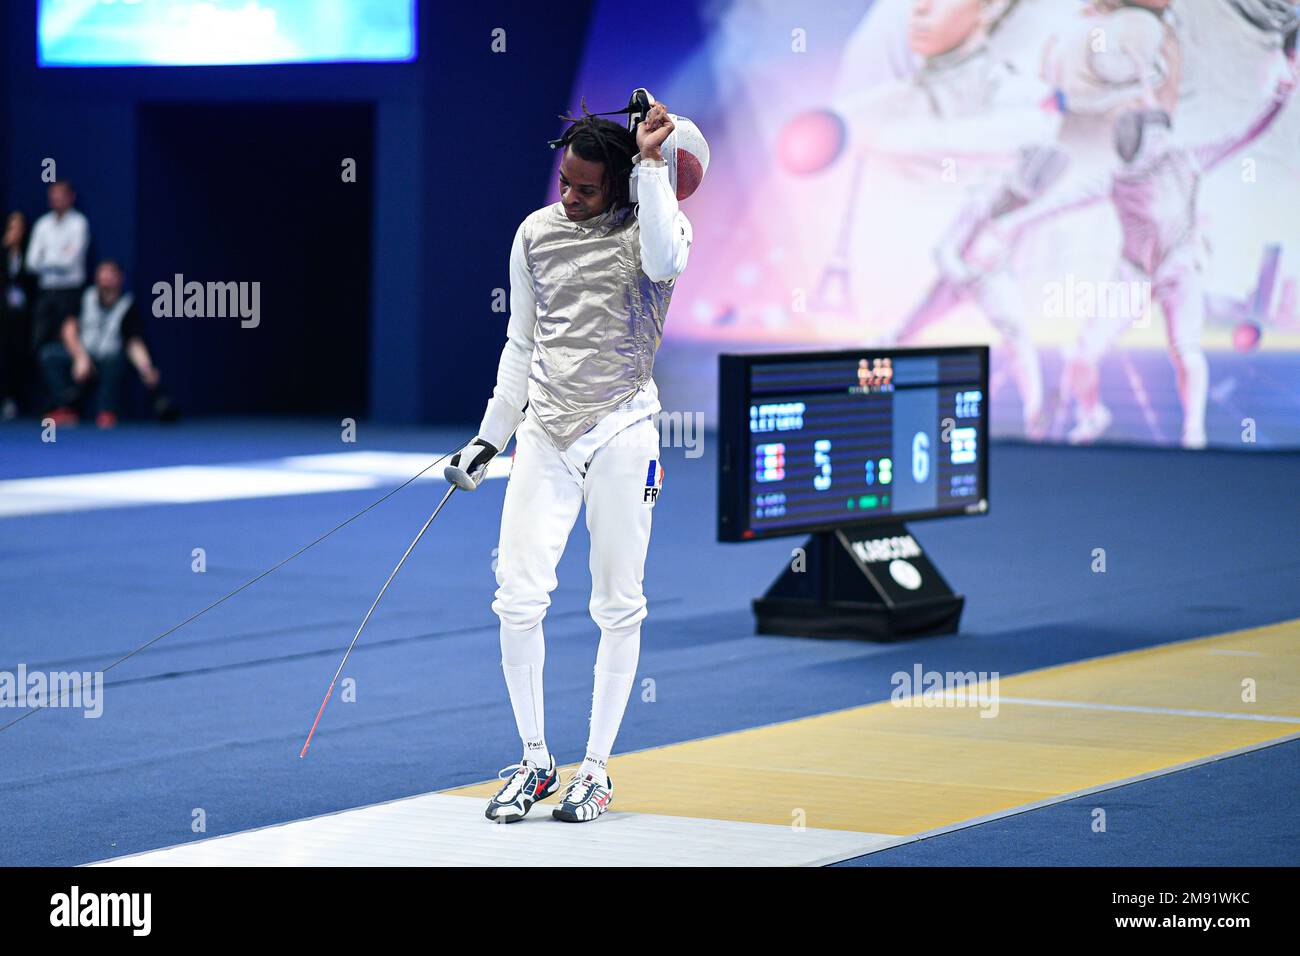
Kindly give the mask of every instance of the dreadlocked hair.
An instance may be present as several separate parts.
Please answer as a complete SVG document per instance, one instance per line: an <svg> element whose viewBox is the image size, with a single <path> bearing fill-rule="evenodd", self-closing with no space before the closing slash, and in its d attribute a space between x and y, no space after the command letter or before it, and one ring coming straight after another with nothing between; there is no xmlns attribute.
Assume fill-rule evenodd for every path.
<svg viewBox="0 0 1300 956"><path fill-rule="evenodd" d="M561 138L560 144L571 149L576 156L586 161L602 163L604 167L603 180L606 192L610 199L610 209L620 209L630 205L629 190L633 160L639 151L633 134L624 125L590 114L583 98L581 103L582 117L575 117L570 113L560 117L571 124Z"/></svg>

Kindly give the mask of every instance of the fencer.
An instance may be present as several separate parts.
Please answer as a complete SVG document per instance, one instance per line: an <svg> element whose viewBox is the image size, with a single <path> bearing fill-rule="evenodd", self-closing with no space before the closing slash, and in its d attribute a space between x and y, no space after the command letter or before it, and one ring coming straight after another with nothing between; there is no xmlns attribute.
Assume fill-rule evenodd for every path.
<svg viewBox="0 0 1300 956"><path fill-rule="evenodd" d="M660 404L652 372L675 282L686 266L692 241L692 227L677 201L697 185L708 157L697 128L638 90L627 127L585 112L574 120L560 140L559 201L529 214L516 231L510 256L510 317L494 390L474 440L454 456L446 476L462 488L473 491L517 428L515 456L502 510L493 609L499 618L502 667L524 755L500 773L504 781L484 814L496 822L515 822L559 788L556 760L546 741L543 704L544 620L557 579L556 568L582 506L590 534L591 615L600 630L586 753L552 816L566 822L590 822L607 811L615 790L606 767L634 680L646 607L643 578L652 520L663 478L656 420Z"/></svg>
<svg viewBox="0 0 1300 956"><path fill-rule="evenodd" d="M1205 316L1201 279L1203 247L1198 227L1197 194L1203 175L1265 132L1281 112L1295 84L1290 74L1279 83L1271 101L1244 131L1194 148L1179 144L1173 137L1169 114L1155 107L1128 111L1117 118L1113 141L1121 164L1112 172L1054 196L1045 197L1003 217L982 237L1002 246L1036 224L1098 200L1110 198L1121 224L1122 244L1118 280L1147 286L1164 313L1170 359L1174 369L1183 413L1181 444L1194 449L1206 445L1205 410L1208 386L1208 366L1201 342ZM1064 386L1077 402L1077 421L1068 438L1072 443L1089 443L1104 434L1113 417L1100 398L1098 364L1110 344L1133 322L1146 320L1132 308L1098 312L1086 322L1068 364Z"/></svg>

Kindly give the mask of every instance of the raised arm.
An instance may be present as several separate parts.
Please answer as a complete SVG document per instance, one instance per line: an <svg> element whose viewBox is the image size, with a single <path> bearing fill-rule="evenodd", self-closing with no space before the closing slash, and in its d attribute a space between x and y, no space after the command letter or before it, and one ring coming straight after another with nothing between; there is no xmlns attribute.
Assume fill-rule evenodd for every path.
<svg viewBox="0 0 1300 956"><path fill-rule="evenodd" d="M951 117L938 120L931 116L916 116L880 126L874 130L868 148L873 153L898 159L933 160L937 169L941 160L984 162L1004 157L1025 146L1055 140L1060 123L1060 115L1053 105L1042 102L1023 102L996 106L973 116Z"/></svg>
<svg viewBox="0 0 1300 956"><path fill-rule="evenodd" d="M685 270L692 238L691 224L679 210L677 199L669 180L667 165L660 148L675 127L664 103L656 103L636 130L640 158L633 170L639 204L640 248L643 272L655 282L673 280Z"/></svg>
<svg viewBox="0 0 1300 956"><path fill-rule="evenodd" d="M1289 77L1280 83L1268 105L1245 130L1221 140L1200 146L1194 151L1197 160L1203 168L1208 171L1220 163L1233 153L1248 145L1264 133L1273 123L1284 107L1294 86L1294 79Z"/></svg>
<svg viewBox="0 0 1300 956"><path fill-rule="evenodd" d="M669 181L666 160L642 160L634 168L632 175L636 179L639 208L641 266L648 277L657 282L674 279L682 273L686 267L693 236L690 222L680 210Z"/></svg>
<svg viewBox="0 0 1300 956"><path fill-rule="evenodd" d="M1082 179L1071 188L1060 190L1048 190L1045 195L999 218L998 225L1007 236L1014 237L1035 226L1049 220L1102 201L1109 195L1112 180L1109 173L1100 171Z"/></svg>

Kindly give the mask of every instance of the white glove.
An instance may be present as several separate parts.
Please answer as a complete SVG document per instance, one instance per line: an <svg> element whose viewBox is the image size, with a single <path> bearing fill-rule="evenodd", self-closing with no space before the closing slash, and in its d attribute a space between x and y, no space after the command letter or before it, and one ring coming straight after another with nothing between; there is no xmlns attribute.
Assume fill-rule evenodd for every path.
<svg viewBox="0 0 1300 956"><path fill-rule="evenodd" d="M485 477L490 462L500 451L482 438L477 437L452 457L449 465L444 468L444 478L449 482L466 491L474 491Z"/></svg>

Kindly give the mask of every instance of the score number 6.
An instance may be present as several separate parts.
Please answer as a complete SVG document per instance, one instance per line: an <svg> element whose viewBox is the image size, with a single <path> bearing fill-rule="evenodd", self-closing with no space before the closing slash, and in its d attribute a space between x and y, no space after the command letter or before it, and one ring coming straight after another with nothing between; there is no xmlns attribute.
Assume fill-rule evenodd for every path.
<svg viewBox="0 0 1300 956"><path fill-rule="evenodd" d="M929 455L930 441L929 436L922 431L915 434L912 443L912 472L915 483L925 483L928 479L930 467L930 460Z"/></svg>

